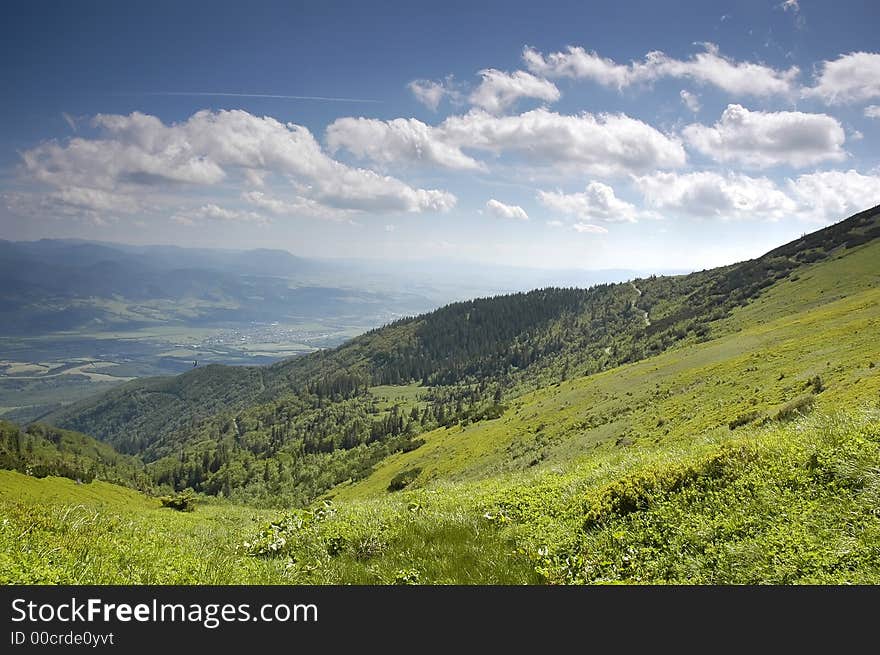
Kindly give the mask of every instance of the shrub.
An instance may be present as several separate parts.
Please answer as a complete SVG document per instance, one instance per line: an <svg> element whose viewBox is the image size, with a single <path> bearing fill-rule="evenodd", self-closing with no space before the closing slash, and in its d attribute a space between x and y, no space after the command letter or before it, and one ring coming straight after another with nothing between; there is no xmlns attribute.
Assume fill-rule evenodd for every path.
<svg viewBox="0 0 880 655"><path fill-rule="evenodd" d="M426 443L425 439L419 438L415 438L417 439L412 439L403 444L401 450L405 453L410 452L420 447Z"/></svg>
<svg viewBox="0 0 880 655"><path fill-rule="evenodd" d="M196 499L192 493L187 492L183 492L170 496L165 496L160 498L160 501L163 507L167 507L177 511L188 512L194 511L195 507Z"/></svg>
<svg viewBox="0 0 880 655"><path fill-rule="evenodd" d="M758 411L751 411L740 415L729 423L729 429L734 430L739 427L751 423L757 419L760 415Z"/></svg>
<svg viewBox="0 0 880 655"><path fill-rule="evenodd" d="M586 502L583 530L587 531L608 520L619 518L648 509L656 499L694 485L710 485L715 482L736 476L739 468L757 458L757 452L745 446L723 445L716 451L706 455L694 462L675 466L649 468L626 475L603 487Z"/></svg>
<svg viewBox="0 0 880 655"><path fill-rule="evenodd" d="M805 395L788 402L781 407L774 416L774 419L778 421L788 421L808 413L813 409L814 403L813 397L809 395Z"/></svg>
<svg viewBox="0 0 880 655"><path fill-rule="evenodd" d="M419 466L415 468L406 470L399 473L392 478L387 488L388 492L398 491L404 489L416 479L422 470Z"/></svg>

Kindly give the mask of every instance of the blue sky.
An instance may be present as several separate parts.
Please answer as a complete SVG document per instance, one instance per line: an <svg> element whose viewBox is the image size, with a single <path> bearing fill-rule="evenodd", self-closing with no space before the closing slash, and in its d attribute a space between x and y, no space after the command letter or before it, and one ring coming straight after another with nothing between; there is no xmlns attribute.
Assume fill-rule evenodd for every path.
<svg viewBox="0 0 880 655"><path fill-rule="evenodd" d="M280 247L301 255L395 259L437 257L538 267L674 269L714 266L748 257L880 202L880 55L875 33L880 13L876 2L775 2L455 3L19 3L4 3L0 33L0 238L76 237L111 241L230 247Z"/></svg>

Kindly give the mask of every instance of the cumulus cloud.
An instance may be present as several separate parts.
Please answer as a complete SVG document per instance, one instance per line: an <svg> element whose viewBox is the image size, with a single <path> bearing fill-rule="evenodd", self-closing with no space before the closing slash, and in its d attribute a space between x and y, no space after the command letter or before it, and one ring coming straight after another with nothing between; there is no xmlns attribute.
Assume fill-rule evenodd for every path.
<svg viewBox="0 0 880 655"><path fill-rule="evenodd" d="M664 134L646 123L622 114L594 114L563 115L540 108L519 115L499 116L476 110L461 116L450 116L439 127L443 141L457 146L497 153L512 153L536 164L573 169L598 175L609 175L683 166L686 161L685 151L678 139Z"/></svg>
<svg viewBox="0 0 880 655"><path fill-rule="evenodd" d="M766 177L756 177L730 172L724 174L710 171L701 171L683 174L664 172L636 178L635 183L642 193L645 205L657 210L704 218L775 220L791 218L817 222L834 221L877 204L880 186L880 175L876 172L866 175L851 170L815 172L787 179L780 185Z"/></svg>
<svg viewBox="0 0 880 655"><path fill-rule="evenodd" d="M880 106L876 105L870 105L864 108L864 116L870 118L880 118Z"/></svg>
<svg viewBox="0 0 880 655"><path fill-rule="evenodd" d="M693 55L687 60L674 59L659 51L648 52L642 61L634 61L627 64L621 64L580 47L569 46L566 51L551 53L546 56L532 48L526 47L522 55L527 68L534 73L548 78L563 77L592 80L602 85L622 89L637 83L647 83L663 78L689 79L699 83L712 85L730 94L759 96L786 95L794 91L799 70L796 66L782 71L759 63L737 61L721 55L717 45L710 43L703 43L704 51Z"/></svg>
<svg viewBox="0 0 880 655"><path fill-rule="evenodd" d="M812 87L803 90L804 97L817 97L830 104L843 104L863 101L880 97L880 53L871 53L862 51L842 55L835 60L822 62L816 76L816 84Z"/></svg>
<svg viewBox="0 0 880 655"><path fill-rule="evenodd" d="M532 164L601 175L637 172L683 166L687 162L684 148L676 137L666 135L646 123L622 114L593 114L563 115L541 108L521 114L502 116L475 109L463 115L452 115L435 127L413 119L396 119L389 121L360 118L339 119L327 128L327 142L332 152L343 147L356 155L384 165L422 163L455 170L487 170L486 164L465 153L466 149L521 157Z"/></svg>
<svg viewBox="0 0 880 655"><path fill-rule="evenodd" d="M807 218L818 221L837 220L880 203L880 171L874 171L866 175L851 169L846 171L824 171L801 175L797 179L787 181L786 185L789 191L799 204L802 212Z"/></svg>
<svg viewBox="0 0 880 655"><path fill-rule="evenodd" d="M271 117L258 117L241 110L211 112L206 110L196 113L184 122L166 125L157 118L137 112L127 115L97 115L91 123L100 133L96 138L75 137L64 143L49 141L22 153L24 169L34 180L58 189L75 187L129 195L133 197L154 195L161 191L172 191L182 186L203 187L245 178L253 182L253 170L259 177L267 171L285 176L300 195L328 206L361 211L400 211L415 212L448 210L455 205L456 197L446 191L414 188L399 180L368 169L351 167L328 156L307 128L291 123L284 124Z"/></svg>
<svg viewBox="0 0 880 655"><path fill-rule="evenodd" d="M680 97L683 103L691 112L696 113L700 112L701 106L698 96L686 90L680 90Z"/></svg>
<svg viewBox="0 0 880 655"><path fill-rule="evenodd" d="M559 191L538 191L538 199L543 205L555 211L587 220L599 220L607 222L636 222L639 210L633 205L617 197L612 187L600 182L592 181L587 186L584 192L566 194Z"/></svg>
<svg viewBox="0 0 880 655"><path fill-rule="evenodd" d="M494 199L490 199L486 204L486 209L492 214L498 217L506 219L524 220L528 220L528 215L524 209L517 205L509 205Z"/></svg>
<svg viewBox="0 0 880 655"><path fill-rule="evenodd" d="M684 174L668 173L657 173L636 178L636 185L642 192L646 205L654 209L679 212L696 217L757 218L776 220L792 215L796 210L796 204L769 179L765 177L756 178L736 173L719 174L708 170Z"/></svg>
<svg viewBox="0 0 880 655"><path fill-rule="evenodd" d="M566 52L551 53L546 56L531 47L525 47L522 56L527 68L534 73L553 78L565 77L583 79L590 79L603 85L621 89L634 83L640 78L647 79L646 74L642 69L643 64L620 65L610 59L601 57L594 51L589 52L581 47L569 46Z"/></svg>
<svg viewBox="0 0 880 655"><path fill-rule="evenodd" d="M399 118L387 121L363 118L341 118L329 125L326 131L326 142L332 153L343 147L360 158L366 158L381 164L412 163L429 165L456 170L483 170L484 165L463 153L459 146L444 142L443 135L434 128L416 119Z"/></svg>
<svg viewBox="0 0 880 655"><path fill-rule="evenodd" d="M459 101L461 94L455 81L453 76L449 75L445 79L438 81L420 79L411 81L407 86L413 94L417 101L424 105L433 111L437 111L439 105L444 98L448 98L454 102Z"/></svg>
<svg viewBox="0 0 880 655"><path fill-rule="evenodd" d="M549 102L554 102L559 99L560 93L556 86L551 82L524 71L517 71L513 73L508 73L494 69L486 69L479 72L482 80L478 87L470 94L469 100L472 104L492 113L499 113L509 109L519 98L532 98Z"/></svg>
<svg viewBox="0 0 880 655"><path fill-rule="evenodd" d="M693 124L683 129L683 135L690 146L719 162L734 162L760 168L779 165L802 167L829 160L838 162L847 156L842 147L845 140L845 130L836 119L828 115L786 111L776 112L751 111L738 104L727 105L719 121L712 126Z"/></svg>

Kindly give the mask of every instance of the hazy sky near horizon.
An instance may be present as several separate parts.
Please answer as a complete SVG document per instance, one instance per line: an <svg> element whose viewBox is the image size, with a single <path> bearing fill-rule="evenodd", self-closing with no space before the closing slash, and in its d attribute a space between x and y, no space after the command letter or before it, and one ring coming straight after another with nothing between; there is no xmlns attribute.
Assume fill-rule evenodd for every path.
<svg viewBox="0 0 880 655"><path fill-rule="evenodd" d="M742 260L880 202L880 48L876 39L880 2L786 0L694 2L256 2L238 3L5 2L0 26L0 238L18 240L59 237L206 247L274 247L305 256L409 259L446 257L545 268L696 269Z"/></svg>

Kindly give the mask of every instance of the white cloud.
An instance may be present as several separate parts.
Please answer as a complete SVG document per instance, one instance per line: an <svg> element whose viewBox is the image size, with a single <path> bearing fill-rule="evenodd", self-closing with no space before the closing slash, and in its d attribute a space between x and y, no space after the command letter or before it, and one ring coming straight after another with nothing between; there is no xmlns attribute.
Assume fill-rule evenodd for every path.
<svg viewBox="0 0 880 655"><path fill-rule="evenodd" d="M864 116L870 118L880 118L880 106L876 105L870 105L864 108Z"/></svg>
<svg viewBox="0 0 880 655"><path fill-rule="evenodd" d="M176 222L189 225L196 223L198 219L205 219L214 221L229 222L244 222L260 224L267 224L268 222L266 218L254 212L244 211L221 207L213 203L208 203L197 208L179 212L171 218Z"/></svg>
<svg viewBox="0 0 880 655"><path fill-rule="evenodd" d="M410 90L418 101L433 111L437 111L440 103L444 98L450 98L453 102L457 102L460 98L460 93L452 75L448 75L444 80L436 81L421 79L412 81L407 85Z"/></svg>
<svg viewBox="0 0 880 655"><path fill-rule="evenodd" d="M645 123L622 114L601 114L563 115L540 108L519 115L497 116L481 110L473 110L466 114L450 116L438 126L430 126L413 119L396 119L389 121L359 118L339 119L327 128L327 142L332 151L344 147L358 156L370 159L384 165L422 163L455 170L486 170L486 165L465 153L465 149L486 151L496 155L509 154L521 157L536 165L551 166L559 170L608 175L678 167L687 163L684 149L677 137L667 136Z"/></svg>
<svg viewBox="0 0 880 655"><path fill-rule="evenodd" d="M845 138L845 132L841 124L834 118L825 114L813 114L798 112L773 112L751 111L736 103L727 106L719 121L712 126L693 124L683 129L683 135L690 146L718 162L734 162L760 168L779 165L802 167L829 160L840 161L846 157L846 153L842 148Z"/></svg>
<svg viewBox="0 0 880 655"><path fill-rule="evenodd" d="M600 57L595 51L588 52L582 47L569 46L566 52L555 52L546 56L531 47L525 47L522 56L527 68L533 72L546 77L564 77L584 79L590 79L603 85L621 89L633 83L644 74L640 64L621 65L610 59Z"/></svg>
<svg viewBox="0 0 880 655"><path fill-rule="evenodd" d="M633 205L617 197L612 187L600 182L592 181L587 186L584 192L565 194L560 191L538 191L538 200L550 209L586 220L599 220L607 222L636 222L639 210Z"/></svg>
<svg viewBox="0 0 880 655"><path fill-rule="evenodd" d="M552 82L537 77L524 71L517 71L511 74L494 69L485 69L479 72L482 79L480 84L469 96L470 103L492 113L499 113L508 109L520 98L532 98L549 102L554 102L560 98L560 92Z"/></svg>
<svg viewBox="0 0 880 655"><path fill-rule="evenodd" d="M499 153L512 153L534 163L599 175L610 175L684 166L686 159L684 148L676 138L665 135L646 123L622 114L599 114L562 115L540 108L519 115L499 116L476 110L462 116L450 116L438 127L443 141L457 146Z"/></svg>
<svg viewBox="0 0 880 655"><path fill-rule="evenodd" d="M758 63L736 61L721 55L717 46L711 43L703 43L704 52L697 53L686 60L675 59L659 51L648 52L643 61L621 64L580 47L569 46L565 52L555 52L546 56L532 48L524 48L523 58L529 71L547 77L567 77L592 80L606 86L622 89L634 84L651 82L663 78L690 79L698 83L711 84L731 94L761 96L792 94L799 71L797 67L780 70Z"/></svg>
<svg viewBox="0 0 880 655"><path fill-rule="evenodd" d="M702 171L684 174L670 173L659 173L634 179L643 195L645 205L658 210L703 218L777 220L791 218L815 222L837 221L880 202L880 174L876 171L866 175L850 170L814 172L787 179L780 185L765 177L754 177L732 172L722 174L709 171Z"/></svg>
<svg viewBox="0 0 880 655"><path fill-rule="evenodd" d="M63 204L95 212L115 214L122 213L129 214L138 211L141 207L141 203L129 196L99 189L70 186L66 186L48 194L49 197Z"/></svg>
<svg viewBox="0 0 880 655"><path fill-rule="evenodd" d="M799 1L797 0L785 0L778 6L785 11L792 10L797 13L800 10Z"/></svg>
<svg viewBox="0 0 880 655"><path fill-rule="evenodd" d="M528 220L528 215L524 209L517 205L508 205L495 199L490 199L486 204L486 209L492 214L500 218L520 220Z"/></svg>
<svg viewBox="0 0 880 655"><path fill-rule="evenodd" d="M335 220L349 219L356 212L327 206L313 200L296 195L292 200L282 200L268 195L261 191L248 191L241 194L243 200L256 207L278 216L289 217L302 217Z"/></svg>
<svg viewBox="0 0 880 655"><path fill-rule="evenodd" d="M264 188L268 175L268 171L262 171L257 169L249 168L244 170L244 176L245 180L249 185L260 188Z"/></svg>
<svg viewBox="0 0 880 655"><path fill-rule="evenodd" d="M385 232L390 232L388 233L394 232L396 228L394 224L386 224L384 227Z"/></svg>
<svg viewBox="0 0 880 655"><path fill-rule="evenodd" d="M868 176L851 169L846 171L824 171L801 175L796 180L788 180L786 186L790 193L799 204L803 216L811 220L821 221L838 220L873 206L880 204L880 171L873 171Z"/></svg>
<svg viewBox="0 0 880 655"><path fill-rule="evenodd" d="M88 188L68 186L48 193L42 193L30 191L11 191L0 194L6 208L14 214L35 219L80 219L96 225L105 225L118 220L121 215L129 215L141 209L143 205L137 200L121 194Z"/></svg>
<svg viewBox="0 0 880 655"><path fill-rule="evenodd" d="M270 117L257 117L241 110L211 112L206 110L198 112L182 123L164 125L158 118L136 112L130 115L97 115L92 123L101 132L98 138L73 138L65 143L47 142L22 153L25 171L35 180L56 188L79 187L149 198L162 191L172 192L184 185L196 187L240 180L245 171L272 172L286 177L298 194L325 205L342 209L383 212L394 211L422 212L448 210L456 204L455 196L445 191L414 188L399 180L364 168L352 168L326 155L307 128L291 123L284 124Z"/></svg>
<svg viewBox="0 0 880 655"><path fill-rule="evenodd" d="M409 163L427 164L444 168L462 170L481 170L485 168L481 163L463 153L459 147L445 142L435 128L412 118L408 119L400 118L387 121L363 118L340 118L329 125L326 132L326 142L332 153L343 147L361 158L367 158L380 164Z"/></svg>
<svg viewBox="0 0 880 655"><path fill-rule="evenodd" d="M852 52L832 61L824 61L820 66L815 86L802 90L805 97L818 97L830 104L842 104L862 101L880 97L880 53Z"/></svg>
<svg viewBox="0 0 880 655"><path fill-rule="evenodd" d="M572 225L574 230L580 233L603 234L607 233L609 231L607 229L601 226L586 223L582 222L579 222Z"/></svg>
<svg viewBox="0 0 880 655"><path fill-rule="evenodd" d="M700 112L701 106L698 96L686 90L680 90L680 97L683 103L691 112L696 113Z"/></svg>
<svg viewBox="0 0 880 655"><path fill-rule="evenodd" d="M670 173L658 173L636 178L636 184L641 191L646 205L654 210L678 212L695 217L708 218L715 217L741 219L750 218L776 220L793 215L797 208L796 203L777 187L773 181L765 177L757 178L735 173L720 174L715 172L702 171L684 174Z"/></svg>
<svg viewBox="0 0 880 655"><path fill-rule="evenodd" d="M562 221L554 219L555 220L549 220L545 222L548 226L556 228L557 227L561 227L565 224Z"/></svg>

